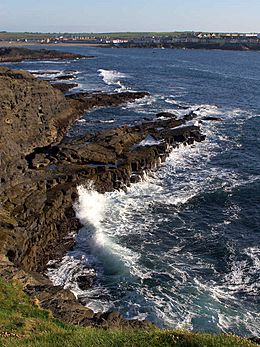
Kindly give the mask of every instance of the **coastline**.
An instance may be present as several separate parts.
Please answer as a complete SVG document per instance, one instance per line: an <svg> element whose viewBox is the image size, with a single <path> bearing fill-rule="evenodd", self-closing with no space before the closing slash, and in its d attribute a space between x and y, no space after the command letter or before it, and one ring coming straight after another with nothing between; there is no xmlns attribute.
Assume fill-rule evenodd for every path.
<svg viewBox="0 0 260 347"><path fill-rule="evenodd" d="M79 93L65 97L58 89L54 89L48 82L38 80L28 72L11 70L2 67L0 72L1 92L10 96L1 107L3 112L1 143L2 152L1 195L1 263L0 274L8 280L22 277L25 290L40 301L44 308L52 309L54 316L70 323L82 319L86 325L93 324L108 324L110 314L96 314L80 305L69 291L55 287L43 275L49 260L61 258L74 245L74 237L70 235L76 233L80 226L72 206L77 198L77 186L93 180L96 189L100 192L122 189L141 180L146 171L156 170L169 154L172 148L177 147L181 144L191 145L196 141L203 141L204 137L199 128L184 124L196 115L189 114L182 120L176 120L173 114L164 114L165 120L159 120L162 114L157 115L158 121L143 123L134 127L124 127L102 131L96 135L88 134L79 139L63 142L63 138L70 126L85 112L95 107L107 107L116 106L148 96L145 92L107 94L89 93ZM115 320L117 325L147 326L147 321L129 321L117 314ZM17 94L21 88L27 91L21 99L12 100L12 96ZM14 114L23 112L25 104L32 104L31 108L27 108L25 116L16 118ZM54 292L59 298L60 309L55 309L53 302ZM81 307L82 314L72 315L71 306ZM147 146L140 144L150 136L154 142ZM31 119L38 109L38 125ZM88 275L80 280L88 286L89 280ZM14 86L12 95L8 92L10 84ZM12 105L13 110L10 114L8 106L9 101ZM37 132L41 132L41 137L37 140ZM21 139L26 138L26 143Z"/></svg>
<svg viewBox="0 0 260 347"><path fill-rule="evenodd" d="M187 113L185 123L178 123L172 114L156 114L157 118L164 116L169 120L141 124L133 129L125 127L101 132L94 137L87 135L67 143L62 142L68 128L86 111L96 107L108 107L128 102L134 96L141 98L148 95L144 93L130 96L125 94L119 100L117 94L113 95L86 93L80 93L64 100L59 93L54 95L67 106L62 111L66 111L67 115L58 126L51 124L51 117L59 115L52 112L50 118L46 118L46 107L38 104L37 94L33 99L39 119L39 129L41 122L51 126L49 135L44 129L42 134L53 137L42 144L29 143L26 152L26 164L20 157L18 164L22 169L12 167L12 170L24 171L18 180L21 185L19 193L23 193L24 176L26 179L26 188L35 193L40 193L40 197L34 194L30 197L20 198L15 197L13 189L7 188L8 198L4 205L4 209L0 211L5 231L1 230L2 235L7 238L3 242L10 245L6 230L12 235L18 232L22 236L22 227L27 218L35 230L43 231L46 226L47 218L51 223L46 227L51 236L47 244L42 244L37 234L32 234L26 241L28 247L32 247L36 253L43 248L46 258L35 267L26 260L32 255L24 250L21 259L15 259L11 248L7 249L7 253L0 256L1 266L0 273L7 279L17 279L23 282L26 293L38 299L42 307L50 309L56 317L73 324L123 328L127 327L146 328L151 326L149 322L127 321L116 312L100 314L95 314L78 303L73 294L59 287L54 287L43 275L49 252L56 259L65 254L74 244L74 238L68 235L68 230L76 232L80 226L75 217L72 205L77 198L77 185L90 179L96 183L96 188L101 192L111 191L115 189L127 189L127 186L140 180L146 171L157 169L171 151L172 146L178 146L178 143L192 144L203 139L198 128L179 128L195 116ZM28 81L28 86L42 95L46 92L47 82L34 84L35 80L25 73L8 71L8 78L14 78L18 94L24 79ZM51 243L55 243L55 227L60 224L58 231L64 232L63 239L56 239L57 244L63 244L55 255L54 249L57 245L49 249ZM147 140L148 135L152 136L155 143L147 148L140 146L141 142ZM53 90L47 86L47 93L51 105L53 102ZM114 168L121 156L127 157L127 161ZM14 124L8 112L6 122L7 127ZM42 224L36 223L38 210L40 211ZM81 278L82 285L88 285L89 278ZM137 145L140 145L136 153L131 149ZM170 133L167 129L178 128ZM20 209L25 205L26 213ZM6 181L1 184L7 184L7 178L3 177ZM160 133L155 129L161 128ZM85 143L92 142L91 146ZM111 142L111 138L117 140ZM12 204L16 205L14 210ZM12 171L15 177L16 172ZM43 238L48 234L44 233Z"/></svg>

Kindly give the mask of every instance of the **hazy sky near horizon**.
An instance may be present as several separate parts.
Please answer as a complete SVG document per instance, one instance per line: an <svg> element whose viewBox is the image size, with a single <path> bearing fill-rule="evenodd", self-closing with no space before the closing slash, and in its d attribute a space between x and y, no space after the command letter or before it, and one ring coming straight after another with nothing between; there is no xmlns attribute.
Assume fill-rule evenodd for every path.
<svg viewBox="0 0 260 347"><path fill-rule="evenodd" d="M42 0L38 1L32 0L0 0L0 30L15 31L69 32L101 32L124 31L173 31L177 30L214 31L260 32L260 0L145 0L106 0Z"/></svg>

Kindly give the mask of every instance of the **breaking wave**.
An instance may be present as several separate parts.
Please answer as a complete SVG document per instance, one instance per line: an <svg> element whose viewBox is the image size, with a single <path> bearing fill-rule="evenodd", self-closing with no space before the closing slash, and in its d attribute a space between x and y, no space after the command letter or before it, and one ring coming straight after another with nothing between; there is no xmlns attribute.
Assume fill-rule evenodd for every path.
<svg viewBox="0 0 260 347"><path fill-rule="evenodd" d="M113 70L109 70L99 69L98 71L103 80L107 85L112 86L116 86L118 87L114 90L121 92L127 90L127 88L121 81L121 80L129 77L129 76L123 73Z"/></svg>

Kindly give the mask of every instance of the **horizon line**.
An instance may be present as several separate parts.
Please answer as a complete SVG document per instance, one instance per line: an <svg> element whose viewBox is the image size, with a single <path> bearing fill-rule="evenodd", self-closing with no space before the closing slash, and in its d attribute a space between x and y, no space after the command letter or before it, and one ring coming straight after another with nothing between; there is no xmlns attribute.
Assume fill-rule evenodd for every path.
<svg viewBox="0 0 260 347"><path fill-rule="evenodd" d="M97 34L130 34L139 33L143 34L160 33L168 34L177 33L214 33L223 34L227 33L238 34L259 34L260 32L258 31L212 31L190 30L185 30L163 31L122 31L100 32L90 32L80 31L76 32L70 31L55 31L51 32L41 31L16 31L0 30L0 34L8 33L19 34L27 34L25 33L32 34L92 34L90 35Z"/></svg>

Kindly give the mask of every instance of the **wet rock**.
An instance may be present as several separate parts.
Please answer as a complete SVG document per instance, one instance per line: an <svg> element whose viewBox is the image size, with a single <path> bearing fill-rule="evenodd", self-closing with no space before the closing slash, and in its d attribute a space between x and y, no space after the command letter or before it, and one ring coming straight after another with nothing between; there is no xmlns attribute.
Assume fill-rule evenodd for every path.
<svg viewBox="0 0 260 347"><path fill-rule="evenodd" d="M196 117L197 117L196 111L193 111L193 110L189 112L185 115L184 114L184 119L187 120L191 120L195 118Z"/></svg>
<svg viewBox="0 0 260 347"><path fill-rule="evenodd" d="M71 94L66 96L67 100L70 100L72 104L76 107L82 112L90 109L94 107L113 107L118 106L122 104L142 98L150 94L146 92L125 92L112 94L100 93L99 92L95 93L89 93L83 92L85 93L79 93Z"/></svg>
<svg viewBox="0 0 260 347"><path fill-rule="evenodd" d="M63 75L57 76L56 75L55 80L68 80L75 79L75 76L71 74L65 74L67 75Z"/></svg>
<svg viewBox="0 0 260 347"><path fill-rule="evenodd" d="M223 120L219 117L211 116L205 116L207 117L203 117L202 120L205 121L221 121Z"/></svg>
<svg viewBox="0 0 260 347"><path fill-rule="evenodd" d="M85 274L77 275L75 279L76 279L76 282L79 288L84 291L92 287L93 287L94 282L96 278L95 274L87 273Z"/></svg>

